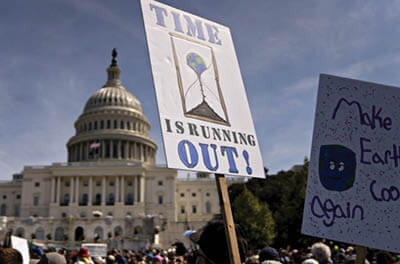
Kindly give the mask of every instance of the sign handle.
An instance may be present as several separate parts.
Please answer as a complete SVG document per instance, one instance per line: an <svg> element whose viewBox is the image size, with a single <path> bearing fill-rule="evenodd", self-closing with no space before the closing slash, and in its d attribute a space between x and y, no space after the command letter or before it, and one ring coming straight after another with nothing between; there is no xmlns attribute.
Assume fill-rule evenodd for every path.
<svg viewBox="0 0 400 264"><path fill-rule="evenodd" d="M215 174L216 181L219 198L221 210L223 216L225 231L228 247L230 259L230 264L239 264L241 263L238 245L236 235L235 226L232 214L230 202L227 190L227 186L225 176L222 174Z"/></svg>
<svg viewBox="0 0 400 264"><path fill-rule="evenodd" d="M362 246L356 246L356 254L357 254L355 263L358 264L364 264L365 262L366 257L367 253L367 248Z"/></svg>

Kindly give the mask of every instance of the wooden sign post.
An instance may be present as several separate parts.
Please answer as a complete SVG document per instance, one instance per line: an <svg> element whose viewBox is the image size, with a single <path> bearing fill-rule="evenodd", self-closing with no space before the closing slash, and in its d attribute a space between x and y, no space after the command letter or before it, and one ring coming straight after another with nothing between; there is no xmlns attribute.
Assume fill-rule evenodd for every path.
<svg viewBox="0 0 400 264"><path fill-rule="evenodd" d="M367 248L362 246L357 246L356 249L356 254L357 254L355 263L358 264L364 264L365 262L366 257L367 253Z"/></svg>
<svg viewBox="0 0 400 264"><path fill-rule="evenodd" d="M215 174L217 187L219 198L221 210L223 217L227 242L229 253L230 259L230 263L235 264L239 264L241 263L238 245L237 241L236 234L235 226L232 214L230 202L228 193L227 188L226 180L223 174Z"/></svg>

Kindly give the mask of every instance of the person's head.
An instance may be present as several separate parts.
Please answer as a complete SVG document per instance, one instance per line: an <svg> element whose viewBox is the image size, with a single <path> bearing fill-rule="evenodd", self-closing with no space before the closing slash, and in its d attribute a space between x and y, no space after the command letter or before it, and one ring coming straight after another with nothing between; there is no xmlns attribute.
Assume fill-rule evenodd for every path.
<svg viewBox="0 0 400 264"><path fill-rule="evenodd" d="M10 263L17 264L23 264L23 259L21 254L18 250L11 248L0 248L0 264L6 264Z"/></svg>
<svg viewBox="0 0 400 264"><path fill-rule="evenodd" d="M278 261L279 259L279 255L278 251L274 248L270 247L266 247L262 249L259 254L259 261L262 262L266 260L274 260Z"/></svg>
<svg viewBox="0 0 400 264"><path fill-rule="evenodd" d="M310 258L311 259L307 259L302 262L302 264L319 264L317 260Z"/></svg>
<svg viewBox="0 0 400 264"><path fill-rule="evenodd" d="M199 249L197 253L196 262L198 264L229 264L229 253L226 236L225 235L225 227L223 221L211 221L207 225L190 236L190 239L195 243L199 245ZM247 254L247 243L243 236L239 226L235 226L236 231L237 239L241 261L244 262Z"/></svg>
<svg viewBox="0 0 400 264"><path fill-rule="evenodd" d="M86 258L90 257L90 253L89 255L87 248L84 248L84 247L80 249L78 253L79 256L82 257Z"/></svg>
<svg viewBox="0 0 400 264"><path fill-rule="evenodd" d="M36 264L65 264L67 263L65 257L62 255L56 252L49 252L42 256L41 260Z"/></svg>
<svg viewBox="0 0 400 264"><path fill-rule="evenodd" d="M330 262L331 252L330 248L326 245L323 243L319 242L312 245L311 252L315 259L321 264L325 264L329 262Z"/></svg>
<svg viewBox="0 0 400 264"><path fill-rule="evenodd" d="M379 252L376 256L376 263L379 264L386 264L390 263L389 264L394 262L391 256L388 252L383 251Z"/></svg>

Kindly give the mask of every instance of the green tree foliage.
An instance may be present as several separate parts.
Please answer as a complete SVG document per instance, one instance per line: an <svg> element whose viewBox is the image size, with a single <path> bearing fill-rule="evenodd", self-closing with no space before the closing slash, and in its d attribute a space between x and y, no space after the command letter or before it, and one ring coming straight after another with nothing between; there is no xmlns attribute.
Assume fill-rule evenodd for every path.
<svg viewBox="0 0 400 264"><path fill-rule="evenodd" d="M249 247L255 249L262 248L272 243L275 236L275 224L271 212L266 203L260 203L257 197L256 197L244 186L242 191L233 202L233 212L235 223L239 224L243 230L247 240Z"/></svg>
<svg viewBox="0 0 400 264"><path fill-rule="evenodd" d="M300 233L302 221L308 169L308 161L306 158L303 165L299 170L291 171L282 171L275 175L270 175L265 179L259 179L253 178L244 184L235 184L229 187L229 192L231 201L235 201L245 187L259 199L260 203L268 206L272 213L275 224L276 235L273 246L286 248L288 246L296 247L309 246L315 239L311 238ZM233 210L238 210L235 206Z"/></svg>

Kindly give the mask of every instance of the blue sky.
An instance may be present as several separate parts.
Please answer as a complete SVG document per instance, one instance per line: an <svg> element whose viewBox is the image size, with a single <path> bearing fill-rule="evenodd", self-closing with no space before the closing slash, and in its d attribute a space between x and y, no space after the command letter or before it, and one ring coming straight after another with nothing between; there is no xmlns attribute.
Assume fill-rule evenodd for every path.
<svg viewBox="0 0 400 264"><path fill-rule="evenodd" d="M65 162L67 157L66 142L74 133L73 124L82 111L87 99L106 82L106 68L110 63L112 48L116 47L119 52L118 64L122 69L121 79L125 87L141 101L144 112L152 126L151 135L156 141L159 147L157 162L164 163L159 123L140 6L137 0L108 1L104 0L51 0L29 1L16 0L3 2L0 11L0 180L10 179L12 174L22 171L24 165L46 165L56 162ZM392 1L279 1L275 0L223 1L166 0L161 2L230 27L256 129L265 166L273 173L303 162L305 155L309 157L319 73L325 73L391 85L400 85L400 50L399 46L400 26L400 2Z"/></svg>

